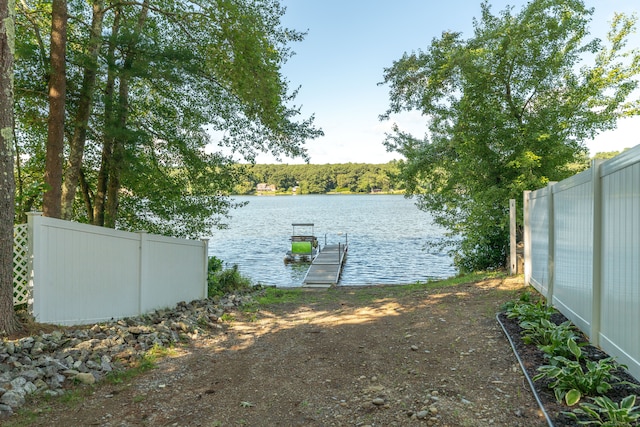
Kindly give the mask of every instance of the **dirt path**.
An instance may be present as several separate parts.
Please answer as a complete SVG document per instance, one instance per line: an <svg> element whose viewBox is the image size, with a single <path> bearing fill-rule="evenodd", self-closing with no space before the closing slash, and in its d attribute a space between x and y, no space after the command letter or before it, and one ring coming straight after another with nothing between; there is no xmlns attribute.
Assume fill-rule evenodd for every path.
<svg viewBox="0 0 640 427"><path fill-rule="evenodd" d="M521 278L497 279L445 288L402 290L391 287L343 288L309 294L306 303L284 303L262 308L256 312L232 312L234 319L221 330L177 349L172 356L161 360L157 368L122 384L103 384L90 389L87 397L78 400L58 399L31 402L26 408L28 413L12 417L7 424L11 426L418 426L542 426L546 425L495 316L501 303L515 298L524 285Z"/></svg>

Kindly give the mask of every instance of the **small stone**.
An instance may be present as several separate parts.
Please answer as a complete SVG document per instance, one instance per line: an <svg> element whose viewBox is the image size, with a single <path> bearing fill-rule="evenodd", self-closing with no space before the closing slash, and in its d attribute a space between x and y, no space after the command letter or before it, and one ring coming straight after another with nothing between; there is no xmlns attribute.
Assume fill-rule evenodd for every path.
<svg viewBox="0 0 640 427"><path fill-rule="evenodd" d="M414 345L413 345L410 347L412 351L417 351L419 349L418 346Z"/></svg>
<svg viewBox="0 0 640 427"><path fill-rule="evenodd" d="M0 405L0 419L7 418L13 415L13 410L9 405L1 404Z"/></svg>
<svg viewBox="0 0 640 427"><path fill-rule="evenodd" d="M9 390L0 397L0 403L10 406L12 408L17 408L23 405L25 401L24 395L14 390Z"/></svg>
<svg viewBox="0 0 640 427"><path fill-rule="evenodd" d="M374 398L372 401L373 404L377 406L381 406L385 404L385 400L382 398Z"/></svg>
<svg viewBox="0 0 640 427"><path fill-rule="evenodd" d="M429 412L424 410L417 412L416 417L419 419L425 419L429 414Z"/></svg>
<svg viewBox="0 0 640 427"><path fill-rule="evenodd" d="M43 353L46 347L46 346L44 343L40 342L36 342L33 346L30 353L31 355L35 356L39 355Z"/></svg>
<svg viewBox="0 0 640 427"><path fill-rule="evenodd" d="M73 369L63 370L62 374L67 377L74 377L78 375L79 373L79 371Z"/></svg>
<svg viewBox="0 0 640 427"><path fill-rule="evenodd" d="M21 376L14 379L10 382L12 389L21 389L27 382L27 380Z"/></svg>
<svg viewBox="0 0 640 427"><path fill-rule="evenodd" d="M34 385L38 388L36 389L43 390L48 388L47 384L43 379L39 378L34 382Z"/></svg>
<svg viewBox="0 0 640 427"><path fill-rule="evenodd" d="M24 385L23 390L24 390L26 394L32 394L36 392L38 388L35 384L29 381Z"/></svg>
<svg viewBox="0 0 640 427"><path fill-rule="evenodd" d="M96 381L95 377L90 373L78 373L75 377L74 375L74 380L76 380L84 384L94 384Z"/></svg>

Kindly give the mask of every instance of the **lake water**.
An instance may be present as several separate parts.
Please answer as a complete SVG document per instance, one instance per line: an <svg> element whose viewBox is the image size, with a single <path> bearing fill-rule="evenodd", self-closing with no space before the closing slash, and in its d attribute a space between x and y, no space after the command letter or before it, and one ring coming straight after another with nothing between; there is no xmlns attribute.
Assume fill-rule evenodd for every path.
<svg viewBox="0 0 640 427"><path fill-rule="evenodd" d="M428 243L440 241L443 236L442 230L433 224L429 214L417 209L413 201L398 195L303 195L299 196L251 196L233 197L237 201L249 201L248 205L233 211L228 230L214 230L209 242L209 255L223 260L227 266L237 264L241 273L249 277L256 283L281 287L296 287L301 285L308 266L304 264L293 264L285 265L283 261L286 251L290 249L290 238L292 231L291 223L315 223L315 234L322 245L327 237L327 243L343 242L346 234L349 246L348 254L339 285L399 284L451 277L457 273L448 255L428 246Z"/></svg>

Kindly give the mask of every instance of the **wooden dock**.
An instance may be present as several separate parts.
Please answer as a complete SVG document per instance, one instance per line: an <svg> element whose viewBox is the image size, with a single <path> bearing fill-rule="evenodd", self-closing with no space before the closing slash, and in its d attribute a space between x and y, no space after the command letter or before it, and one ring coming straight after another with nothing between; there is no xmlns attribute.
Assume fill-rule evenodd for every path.
<svg viewBox="0 0 640 427"><path fill-rule="evenodd" d="M308 288L326 288L334 286L338 283L342 269L347 253L347 244L325 245L319 254L314 258L304 279L302 286Z"/></svg>

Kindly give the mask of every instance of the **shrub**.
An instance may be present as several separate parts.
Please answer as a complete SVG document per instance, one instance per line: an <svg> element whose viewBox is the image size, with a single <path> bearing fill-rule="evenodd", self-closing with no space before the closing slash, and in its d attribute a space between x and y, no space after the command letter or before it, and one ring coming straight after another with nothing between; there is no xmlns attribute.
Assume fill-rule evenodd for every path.
<svg viewBox="0 0 640 427"><path fill-rule="evenodd" d="M211 297L220 296L239 291L244 291L250 289L252 284L250 279L241 275L236 264L228 269L224 269L220 260L214 257L210 257L208 264L208 296Z"/></svg>

